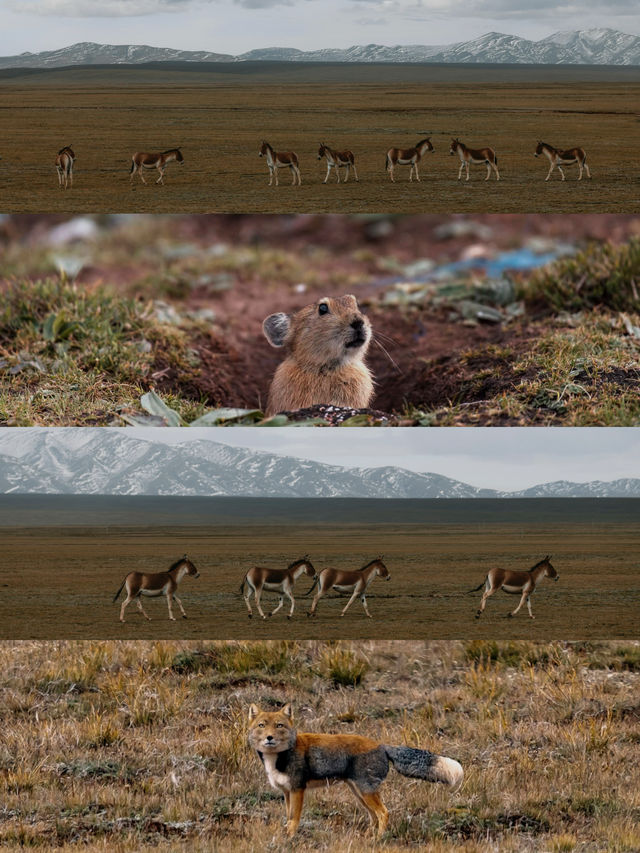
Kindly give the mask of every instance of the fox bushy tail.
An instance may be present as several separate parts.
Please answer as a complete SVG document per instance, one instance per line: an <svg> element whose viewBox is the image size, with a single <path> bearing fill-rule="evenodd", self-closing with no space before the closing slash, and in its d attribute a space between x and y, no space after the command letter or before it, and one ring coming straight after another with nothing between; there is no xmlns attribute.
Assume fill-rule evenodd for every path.
<svg viewBox="0 0 640 853"><path fill-rule="evenodd" d="M393 747L384 745L384 748L388 757L398 772L407 777L448 784L453 790L457 790L462 783L464 776L463 768L458 761L423 750L405 746Z"/></svg>

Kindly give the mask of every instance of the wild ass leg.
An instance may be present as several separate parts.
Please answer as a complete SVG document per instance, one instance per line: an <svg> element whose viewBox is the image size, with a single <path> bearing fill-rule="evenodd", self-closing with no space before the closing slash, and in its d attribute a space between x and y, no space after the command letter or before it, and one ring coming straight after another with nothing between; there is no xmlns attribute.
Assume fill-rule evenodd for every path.
<svg viewBox="0 0 640 853"><path fill-rule="evenodd" d="M490 178L492 168L492 164L488 160L487 163L487 174L485 180L487 182Z"/></svg>
<svg viewBox="0 0 640 853"><path fill-rule="evenodd" d="M557 166L557 168L561 175L562 179L562 181L565 181L566 179L565 173L559 163Z"/></svg>
<svg viewBox="0 0 640 853"><path fill-rule="evenodd" d="M123 602L121 606L120 615L120 621L124 623L125 621L124 616L124 612L126 607L130 602L132 600L130 596L127 593L127 595Z"/></svg>
<svg viewBox="0 0 640 853"><path fill-rule="evenodd" d="M496 180L498 181L500 180L500 176L497 165L495 162L491 165L493 165L493 168L496 174Z"/></svg>
<svg viewBox="0 0 640 853"><path fill-rule="evenodd" d="M139 595L137 599L136 598L136 603L139 610L147 620L147 621L151 621L151 619L148 615L144 610L142 605L142 601Z"/></svg>
<svg viewBox="0 0 640 853"><path fill-rule="evenodd" d="M578 159L579 174L578 180L582 180L583 174L583 166L582 162Z"/></svg>
<svg viewBox="0 0 640 853"><path fill-rule="evenodd" d="M509 613L509 617L514 617L519 611L530 593L530 591L526 586L523 590L521 598L519 603L515 610Z"/></svg>
<svg viewBox="0 0 640 853"><path fill-rule="evenodd" d="M476 614L476 618L480 618L486 606L486 602L489 596L491 596L495 590L492 586L487 585L481 599L481 602L478 610Z"/></svg>
<svg viewBox="0 0 640 853"><path fill-rule="evenodd" d="M469 168L469 161L465 161L464 166L465 164L466 172L466 181L469 181L470 177Z"/></svg>
<svg viewBox="0 0 640 853"><path fill-rule="evenodd" d="M358 177L356 167L354 162L352 165L352 166L354 174L354 178L356 182L359 182L359 178Z"/></svg>
<svg viewBox="0 0 640 853"><path fill-rule="evenodd" d="M327 171L326 176L323 182L325 184L327 183L330 176L331 166L329 162L327 160Z"/></svg>
<svg viewBox="0 0 640 853"><path fill-rule="evenodd" d="M255 592L251 586L247 582L247 593L242 595L246 604L248 611L248 618L252 618L253 612L249 601L251 594L252 590Z"/></svg>
<svg viewBox="0 0 640 853"><path fill-rule="evenodd" d="M354 591L346 606L345 606L341 612L341 616L345 615L346 611L353 602L360 592L360 588L359 584L356 584Z"/></svg>
<svg viewBox="0 0 640 853"><path fill-rule="evenodd" d="M535 618L532 613L530 597L530 595L528 595L526 601L529 614L530 618L534 619Z"/></svg>
<svg viewBox="0 0 640 853"><path fill-rule="evenodd" d="M159 166L158 165L159 177L156 181L156 184L161 183L159 184L164 184L163 178L164 172L164 168Z"/></svg>
<svg viewBox="0 0 640 853"><path fill-rule="evenodd" d="M297 177L297 181L299 186L301 185L301 175L300 170L298 166L295 166L295 173Z"/></svg>
<svg viewBox="0 0 640 853"><path fill-rule="evenodd" d="M347 162L345 166L345 176L343 182L346 183L348 179L349 176L350 164Z"/></svg>
<svg viewBox="0 0 640 853"><path fill-rule="evenodd" d="M279 599L279 603L274 610L270 612L269 616L271 617L277 613L283 606L283 604L284 598L282 594Z"/></svg>
<svg viewBox="0 0 640 853"><path fill-rule="evenodd" d="M168 604L169 618L172 621L176 621L172 609L172 603L173 593L169 591L166 595L167 603Z"/></svg>
<svg viewBox="0 0 640 853"><path fill-rule="evenodd" d="M366 614L368 618L372 618L371 615L368 610L366 598L365 594L363 593L361 597L361 600Z"/></svg>
<svg viewBox="0 0 640 853"><path fill-rule="evenodd" d="M186 619L187 617L186 613L184 609L181 601L178 597L178 596L174 594L173 598L177 603L180 609L182 617Z"/></svg>
<svg viewBox="0 0 640 853"><path fill-rule="evenodd" d="M464 167L464 161L461 161L461 162L458 175L458 180L462 179L461 178Z"/></svg>
<svg viewBox="0 0 640 853"><path fill-rule="evenodd" d="M254 594L255 601L257 609L260 615L263 619L267 619L263 611L262 612L260 601L262 589L260 588L256 588Z"/></svg>
<svg viewBox="0 0 640 853"><path fill-rule="evenodd" d="M68 174L69 178L70 186L73 187L73 165L71 164L69 168Z"/></svg>
<svg viewBox="0 0 640 853"><path fill-rule="evenodd" d="M318 583L318 589L315 595L310 609L307 615L310 616L315 616L317 605L320 598L324 595L325 591L323 587Z"/></svg>
<svg viewBox="0 0 640 853"><path fill-rule="evenodd" d="M585 159L583 162L584 169L586 172L588 178L591 179L591 176L589 167Z"/></svg>

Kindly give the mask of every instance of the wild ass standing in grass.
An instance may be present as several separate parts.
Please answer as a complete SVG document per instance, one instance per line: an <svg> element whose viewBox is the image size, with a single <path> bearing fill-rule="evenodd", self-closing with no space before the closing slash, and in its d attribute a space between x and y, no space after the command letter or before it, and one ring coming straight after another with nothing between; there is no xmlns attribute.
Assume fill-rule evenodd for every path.
<svg viewBox="0 0 640 853"><path fill-rule="evenodd" d="M551 557L547 556L527 571L516 571L497 568L492 568L488 573L485 580L477 587L467 593L475 592L485 586L485 590L483 594L476 618L480 617L485 608L487 599L496 591L500 589L509 594L521 594L521 599L516 609L507 615L511 617L516 615L526 600L530 618L535 618L531 610L530 597L533 593L539 580L544 576L558 581L559 577L550 561Z"/></svg>
<svg viewBox="0 0 640 853"><path fill-rule="evenodd" d="M478 149L470 149L457 139L452 139L450 150L452 156L457 153L460 158L461 163L458 175L458 180L460 180L464 168L466 168L466 181L469 181L469 164L479 164L486 163L487 167L487 174L485 181L489 180L492 168L495 172L496 176L496 180L501 180L497 166L498 159L493 149L489 147Z"/></svg>
<svg viewBox="0 0 640 853"><path fill-rule="evenodd" d="M251 619L253 614L249 600L252 593L253 593L257 610L262 618L266 619L260 604L262 590L273 591L280 593L279 605L269 614L270 618L282 608L285 594L292 603L287 619L293 616L295 604L293 596L293 588L296 580L303 574L315 578L315 570L307 555L302 558L294 561L285 569L277 569L255 566L248 570L240 587L240 591L243 596L248 609L248 615ZM245 583L248 588L247 593L244 592Z"/></svg>
<svg viewBox="0 0 640 853"><path fill-rule="evenodd" d="M66 190L68 185L73 187L73 167L75 156L71 146L65 146L56 154L55 164L58 176L59 183L59 187L64 187Z"/></svg>
<svg viewBox="0 0 640 853"><path fill-rule="evenodd" d="M350 168L353 168L355 182L359 181L355 164L354 154L350 150L338 151L332 149L323 143L320 143L318 154L318 160L321 160L323 156L327 159L327 172L323 183L327 183L330 176L330 170L334 167L338 184L340 181L340 176L339 169L344 166L346 170L344 181L346 183L348 179Z"/></svg>
<svg viewBox="0 0 640 853"><path fill-rule="evenodd" d="M576 147L565 150L558 149L542 141L538 141L534 156L537 157L542 154L546 156L551 164L545 181L549 180L554 168L557 168L561 175L562 181L566 180L562 169L562 165L571 165L577 163L579 168L579 175L578 180L582 179L584 169L591 180L591 176L589 167L586 161L586 153L582 148Z"/></svg>
<svg viewBox="0 0 640 853"><path fill-rule="evenodd" d="M372 580L376 577L380 577L389 580L390 574L381 557L378 557L359 570L342 570L331 568L324 569L318 574L314 583L308 594L318 585L318 590L315 595L310 609L307 615L314 616L319 599L331 590L332 588L345 593L352 592L351 597L341 612L341 616L344 616L346 611L359 594L366 614L370 618L372 618L368 610L365 593Z"/></svg>
<svg viewBox="0 0 640 853"><path fill-rule="evenodd" d="M172 610L172 598L178 603L183 618L187 618L180 599L175 594L179 583L186 574L195 578L199 578L199 572L186 554L181 559L177 560L167 571L155 573L130 572L124 579L113 600L115 602L126 584L127 597L122 604L120 612L120 621L124 622L124 610L131 600L136 599L138 608L147 620L151 620L142 607L141 596L155 597L166 595L170 620L175 621Z"/></svg>
<svg viewBox="0 0 640 853"><path fill-rule="evenodd" d="M278 168L289 168L292 173L292 185L301 184L301 177L298 162L298 158L296 153L292 151L284 152L276 152L268 142L262 141L259 153L259 157L266 156L270 175L269 182L270 187L275 174L275 185L278 186Z"/></svg>
<svg viewBox="0 0 640 853"><path fill-rule="evenodd" d="M132 181L136 171L140 176L142 182L146 184L143 175L143 170L156 168L159 172L159 176L155 183L164 184L163 180L164 172L168 163L175 161L182 164L184 159L180 148L175 148L159 153L152 153L138 152L132 155L132 163L130 173L130 181Z"/></svg>
<svg viewBox="0 0 640 853"><path fill-rule="evenodd" d="M412 148L405 149L391 148L388 151L386 157L386 169L389 173L392 182L395 182L394 173L394 167L397 165L410 165L409 181L412 181L412 177L414 170L418 183L420 180L418 169L418 163L424 154L435 150L429 137L420 141Z"/></svg>

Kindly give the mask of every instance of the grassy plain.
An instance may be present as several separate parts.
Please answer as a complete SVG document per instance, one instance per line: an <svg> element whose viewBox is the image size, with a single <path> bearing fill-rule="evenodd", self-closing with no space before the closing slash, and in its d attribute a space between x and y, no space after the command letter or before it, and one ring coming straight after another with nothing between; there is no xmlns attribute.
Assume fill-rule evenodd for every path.
<svg viewBox="0 0 640 853"><path fill-rule="evenodd" d="M30 212L339 212L632 212L637 210L637 104L640 97L640 73L637 69L462 66L372 66L254 63L246 65L73 68L38 72L0 71L0 187L3 211ZM574 166L564 184L557 176L545 184L548 162L533 159L536 141L541 138L559 147L579 145L586 148L594 179L577 184ZM162 150L183 145L184 166L169 165L163 187L128 182L131 153L141 150ZM473 147L491 145L498 153L502 181L484 183L484 167L475 167L470 183L456 181L458 164L448 153L452 135ZM436 151L421 163L422 183L408 184L406 166L395 186L383 170L388 147L409 147L425 135L432 135ZM283 173L280 187L267 187L267 164L257 156L262 138L278 149L298 152L304 183L295 189ZM355 151L360 183L322 185L326 167L316 157L319 142ZM77 155L74 190L59 192L53 161L58 148L72 143Z"/></svg>
<svg viewBox="0 0 640 853"><path fill-rule="evenodd" d="M630 853L640 848L640 743L638 738L640 659L639 643L538 644L473 641L462 643L383 642L195 643L169 642L1 643L0 703L0 846L4 849L111 851L315 851L428 850L438 853ZM425 782L407 779L391 771L382 789L391 817L388 833L377 845L368 834L364 819L345 787L318 788L308 794L299 834L292 844L283 838L281 797L270 789L257 759L246 747L246 713L251 702L274 708L292 701L300 730L365 734L391 744L408 744L457 758L465 768L465 782L457 795Z"/></svg>
<svg viewBox="0 0 640 853"><path fill-rule="evenodd" d="M3 577L0 636L15 639L246 639L373 639L381 636L402 639L523 639L546 640L636 638L640 595L639 537L634 501L352 501L254 500L126 499L120 510L117 498L76 497L63 512L69 498L46 497L55 514L42 527L24 523L25 509L10 508L10 495L4 499L12 515L22 515L19 527L9 525L2 530L5 559L16 571ZM372 619L367 619L357 599L343 618L339 614L348 599L332 595L320 601L315 619L306 618L311 581L303 578L296 587L297 609L289 621L286 607L265 622L256 615L250 621L238 587L251 565L282 567L308 553L316 567L359 568L381 553L391 574L391 581L374 580L367 595ZM202 572L199 580L185 579L180 592L189 619L169 622L165 599L145 600L149 623L129 604L124 625L118 621L119 605L111 601L128 570L159 571L186 552ZM464 594L480 584L493 565L526 569L549 553L561 580L542 581L532 599L534 621L523 610L513 619L507 618L519 597L499 593L490 599L482 619L474 619L481 593ZM147 503L152 510L164 500L163 518L140 525L137 506ZM196 524L171 515L171 507L183 502L190 507L179 514L209 515L211 522ZM262 600L265 613L276 607L277 597L266 592ZM97 519L87 525L73 514L89 513L95 503ZM130 515L130 522L113 523L110 506L117 513ZM226 502L233 508L228 515L216 508ZM282 519L295 504L299 516ZM249 507L243 518L235 514L237 506Z"/></svg>

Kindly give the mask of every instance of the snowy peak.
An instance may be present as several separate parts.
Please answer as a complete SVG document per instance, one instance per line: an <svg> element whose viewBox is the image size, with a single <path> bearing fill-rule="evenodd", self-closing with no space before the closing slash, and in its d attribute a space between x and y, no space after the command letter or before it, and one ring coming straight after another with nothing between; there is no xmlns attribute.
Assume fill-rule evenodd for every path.
<svg viewBox="0 0 640 853"><path fill-rule="evenodd" d="M153 62L197 62L272 61L337 62L356 63L387 62L482 63L551 64L640 65L640 37L608 28L592 28L583 30L557 32L538 41L533 41L509 34L491 32L474 39L449 45L401 45L389 46L372 44L304 51L290 47L270 47L248 51L237 56L207 51L188 51L144 45L105 45L93 42L81 42L58 50L35 53L24 52L20 55L0 58L0 68L48 68L79 65L114 64L139 64Z"/></svg>
<svg viewBox="0 0 640 853"><path fill-rule="evenodd" d="M478 488L436 473L420 473L392 466L362 469L316 463L312 461L235 447L204 439L172 445L130 437L126 431L113 429L89 430L77 428L65 430L6 430L0 437L0 493L31 494L144 495L256 497L449 499L458 498L640 497L640 479L626 479L609 482L574 483L559 481L512 493Z"/></svg>

